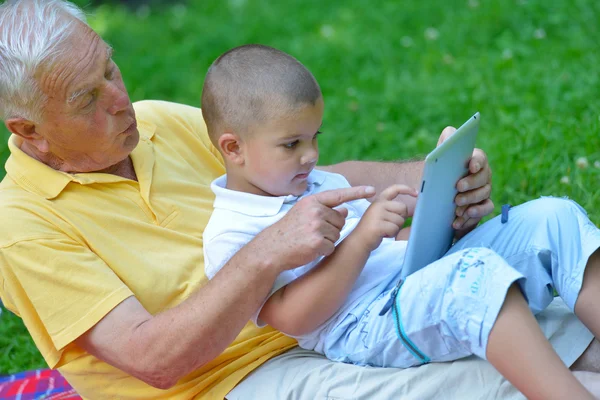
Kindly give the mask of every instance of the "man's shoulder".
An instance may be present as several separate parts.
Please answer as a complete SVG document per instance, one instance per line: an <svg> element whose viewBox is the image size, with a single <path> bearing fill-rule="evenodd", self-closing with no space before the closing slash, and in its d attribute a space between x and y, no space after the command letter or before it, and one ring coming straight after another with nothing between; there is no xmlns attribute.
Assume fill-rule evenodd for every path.
<svg viewBox="0 0 600 400"><path fill-rule="evenodd" d="M160 100L143 100L133 103L133 105L137 115L146 119L175 118L186 115L196 117L203 117L200 108L178 103Z"/></svg>
<svg viewBox="0 0 600 400"><path fill-rule="evenodd" d="M218 153L213 147L210 141L205 123L200 108L187 105L164 101L156 100L145 100L133 103L136 114L136 118L138 122L138 126L143 125L150 126L158 136L164 137L169 141L176 138L185 142L190 141L200 141L204 147L209 148L214 154Z"/></svg>
<svg viewBox="0 0 600 400"><path fill-rule="evenodd" d="M56 231L52 229L51 225L48 221L54 218L52 210L47 201L43 198L20 187L12 182L8 176L0 184L0 227L0 248L16 243L23 240L33 239L36 237L47 237L55 235Z"/></svg>

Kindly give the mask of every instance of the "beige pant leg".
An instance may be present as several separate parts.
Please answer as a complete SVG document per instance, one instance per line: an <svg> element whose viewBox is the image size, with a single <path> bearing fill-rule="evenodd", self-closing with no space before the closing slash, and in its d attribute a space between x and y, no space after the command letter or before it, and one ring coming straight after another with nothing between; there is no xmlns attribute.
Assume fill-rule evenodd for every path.
<svg viewBox="0 0 600 400"><path fill-rule="evenodd" d="M388 399L417 400L435 399L482 400L520 400L525 398L496 372L488 362L473 357L449 363L437 363L406 369L360 367L353 365L331 362L322 356L311 351L296 348L269 361L252 373L226 396L228 400L322 400L383 400ZM547 310L538 315L538 319L543 330L565 363L570 366L583 352L592 340L592 335L568 309L560 299L556 299Z"/></svg>

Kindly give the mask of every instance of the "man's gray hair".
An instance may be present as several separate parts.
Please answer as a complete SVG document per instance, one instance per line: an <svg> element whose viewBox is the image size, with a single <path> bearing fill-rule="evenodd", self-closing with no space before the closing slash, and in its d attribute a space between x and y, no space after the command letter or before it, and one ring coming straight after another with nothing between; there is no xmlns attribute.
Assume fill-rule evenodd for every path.
<svg viewBox="0 0 600 400"><path fill-rule="evenodd" d="M41 68L50 66L66 48L62 45L74 30L78 21L87 24L84 12L72 3L62 0L8 0L0 6L0 119L4 120L15 117L20 117L40 123L42 115L42 109L48 97L41 91L37 81Z"/></svg>

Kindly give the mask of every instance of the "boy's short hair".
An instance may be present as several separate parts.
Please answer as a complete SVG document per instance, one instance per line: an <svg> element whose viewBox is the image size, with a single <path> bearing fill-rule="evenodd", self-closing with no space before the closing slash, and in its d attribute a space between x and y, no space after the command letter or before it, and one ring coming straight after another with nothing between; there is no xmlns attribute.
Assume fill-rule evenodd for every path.
<svg viewBox="0 0 600 400"><path fill-rule="evenodd" d="M251 127L277 117L281 117L308 103L314 105L321 96L321 90L313 75L296 59L283 52L268 46L254 44L237 47L228 51L216 59L207 72L202 93L202 106L203 116L212 142L216 147L220 135L225 132L231 132L242 135Z"/></svg>

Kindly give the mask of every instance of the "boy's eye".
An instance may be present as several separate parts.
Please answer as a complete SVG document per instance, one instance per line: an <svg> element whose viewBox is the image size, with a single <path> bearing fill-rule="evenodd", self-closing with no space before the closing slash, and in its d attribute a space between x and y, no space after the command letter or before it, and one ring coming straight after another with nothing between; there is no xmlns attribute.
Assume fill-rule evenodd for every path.
<svg viewBox="0 0 600 400"><path fill-rule="evenodd" d="M296 145L300 142L297 140L294 141L289 143L284 144L283 146L287 149L292 149L296 147Z"/></svg>
<svg viewBox="0 0 600 400"><path fill-rule="evenodd" d="M316 140L318 136L322 134L324 132L318 131L317 131L314 136L313 139L314 140Z"/></svg>

